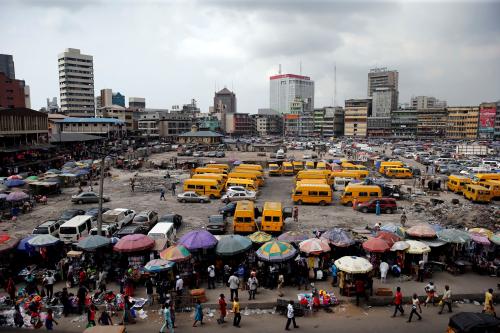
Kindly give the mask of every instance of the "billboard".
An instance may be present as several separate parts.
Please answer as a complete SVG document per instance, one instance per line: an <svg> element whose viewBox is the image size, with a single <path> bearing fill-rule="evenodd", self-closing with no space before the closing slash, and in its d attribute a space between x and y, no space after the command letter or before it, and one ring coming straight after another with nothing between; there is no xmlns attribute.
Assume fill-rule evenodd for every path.
<svg viewBox="0 0 500 333"><path fill-rule="evenodd" d="M485 107L480 109L479 120L479 128L483 130L488 131L488 130L493 131L495 126L496 108L497 107Z"/></svg>

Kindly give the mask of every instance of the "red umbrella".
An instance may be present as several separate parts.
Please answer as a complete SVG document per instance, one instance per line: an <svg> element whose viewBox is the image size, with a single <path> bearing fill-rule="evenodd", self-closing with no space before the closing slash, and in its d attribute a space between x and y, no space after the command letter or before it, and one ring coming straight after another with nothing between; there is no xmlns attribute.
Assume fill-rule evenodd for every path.
<svg viewBox="0 0 500 333"><path fill-rule="evenodd" d="M371 238L363 243L362 245L365 250L369 252L380 252L380 253L388 251L390 247L386 241L380 238Z"/></svg>
<svg viewBox="0 0 500 333"><path fill-rule="evenodd" d="M136 252L150 249L154 247L154 240L145 235L141 234L131 234L133 235L128 235L119 240L115 245L113 249L118 252Z"/></svg>
<svg viewBox="0 0 500 333"><path fill-rule="evenodd" d="M7 234L3 233L1 234L0 235L0 253L2 253L11 249L17 246L19 239L18 239L14 237L11 237Z"/></svg>
<svg viewBox="0 0 500 333"><path fill-rule="evenodd" d="M393 233L384 231L379 231L376 238L382 239L382 240L386 241L389 246L392 247L392 245L396 242L400 241L401 239L399 236Z"/></svg>
<svg viewBox="0 0 500 333"><path fill-rule="evenodd" d="M11 238L8 234L0 234L0 244L1 244L7 241Z"/></svg>

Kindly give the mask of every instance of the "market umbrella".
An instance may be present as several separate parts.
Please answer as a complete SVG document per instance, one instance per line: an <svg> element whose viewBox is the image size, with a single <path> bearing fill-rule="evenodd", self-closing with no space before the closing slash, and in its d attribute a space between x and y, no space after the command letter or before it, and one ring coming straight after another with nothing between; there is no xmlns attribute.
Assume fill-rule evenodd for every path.
<svg viewBox="0 0 500 333"><path fill-rule="evenodd" d="M485 228L472 228L467 231L470 233L480 234L488 238L492 236L493 234L494 233L490 230Z"/></svg>
<svg viewBox="0 0 500 333"><path fill-rule="evenodd" d="M407 249L407 253L412 254L421 254L426 253L431 251L431 248L426 244L422 242L414 240L406 240L405 242L409 244L409 248Z"/></svg>
<svg viewBox="0 0 500 333"><path fill-rule="evenodd" d="M442 246L448 244L448 243L444 241L437 238L433 238L435 239L421 239L420 241L425 244L429 246L431 249L434 248Z"/></svg>
<svg viewBox="0 0 500 333"><path fill-rule="evenodd" d="M248 236L248 237L253 243L257 243L260 244L265 243L271 241L272 237L270 234L261 231L257 231Z"/></svg>
<svg viewBox="0 0 500 333"><path fill-rule="evenodd" d="M160 258L166 260L176 262L181 262L187 260L191 257L191 253L184 246L179 244L180 245L174 245L169 247L161 252L160 253Z"/></svg>
<svg viewBox="0 0 500 333"><path fill-rule="evenodd" d="M403 251L407 250L410 246L410 244L405 241L398 241L393 244L390 250L393 251Z"/></svg>
<svg viewBox="0 0 500 333"><path fill-rule="evenodd" d="M490 241L489 241L488 237L482 234L474 233L470 233L470 234L472 241L478 244L485 245L490 245Z"/></svg>
<svg viewBox="0 0 500 333"><path fill-rule="evenodd" d="M430 225L426 224L418 224L420 225L413 226L406 230L406 234L407 234L413 237L424 238L432 238L436 237L436 232Z"/></svg>
<svg viewBox="0 0 500 333"><path fill-rule="evenodd" d="M20 240L17 246L17 250L27 252L31 252L33 249L33 247L28 244L28 241L33 238L37 236L35 235L30 235Z"/></svg>
<svg viewBox="0 0 500 333"><path fill-rule="evenodd" d="M321 253L330 251L330 247L327 240L318 238L313 238L306 240L299 243L299 247L300 251L309 254L319 254Z"/></svg>
<svg viewBox="0 0 500 333"><path fill-rule="evenodd" d="M389 247L390 247L395 243L401 240L401 238L397 235L395 233L384 231L379 231L377 234L376 238L382 239L382 240L386 241Z"/></svg>
<svg viewBox="0 0 500 333"><path fill-rule="evenodd" d="M341 271L351 274L361 274L369 272L373 269L372 265L369 261L364 258L359 257L355 256L344 256L334 262L337 268Z"/></svg>
<svg viewBox="0 0 500 333"><path fill-rule="evenodd" d="M382 253L387 251L391 248L390 247L386 241L380 238L370 238L362 244L363 247L366 251L371 252Z"/></svg>
<svg viewBox="0 0 500 333"><path fill-rule="evenodd" d="M215 251L218 255L225 256L230 256L244 252L251 248L252 244L251 240L249 238L238 235L227 235L222 237L217 244Z"/></svg>
<svg viewBox="0 0 500 333"><path fill-rule="evenodd" d="M4 184L8 187L16 187L25 185L27 183L24 180L20 179L12 179L4 182Z"/></svg>
<svg viewBox="0 0 500 333"><path fill-rule="evenodd" d="M45 173L50 173L59 174L62 172L58 169L50 169Z"/></svg>
<svg viewBox="0 0 500 333"><path fill-rule="evenodd" d="M75 173L77 177L78 176L84 176L89 174L89 171L85 169L80 169Z"/></svg>
<svg viewBox="0 0 500 333"><path fill-rule="evenodd" d="M281 241L274 240L265 243L258 249L256 253L257 257L265 261L270 262L282 262L288 260L292 258L296 255L297 251L290 243L285 242Z"/></svg>
<svg viewBox="0 0 500 333"><path fill-rule="evenodd" d="M0 200L4 200L7 199L8 195L4 193L0 193Z"/></svg>
<svg viewBox="0 0 500 333"><path fill-rule="evenodd" d="M324 232L321 236L321 238L326 240L331 244L337 247L347 247L353 245L355 242L351 234L341 228L333 228Z"/></svg>
<svg viewBox="0 0 500 333"><path fill-rule="evenodd" d="M393 233L404 239L405 235L405 230L403 227L395 225L396 224L388 223L390 224L383 225L380 229L381 231L385 231Z"/></svg>
<svg viewBox="0 0 500 333"><path fill-rule="evenodd" d="M71 173L62 173L58 176L70 178L75 177L78 175Z"/></svg>
<svg viewBox="0 0 500 333"><path fill-rule="evenodd" d="M498 233L493 235L492 235L489 240L493 243L497 245L500 245L500 233Z"/></svg>
<svg viewBox="0 0 500 333"><path fill-rule="evenodd" d="M15 191L17 192L12 192L7 196L6 200L11 202L24 200L25 199L29 198L29 196L25 193L21 191Z"/></svg>
<svg viewBox="0 0 500 333"><path fill-rule="evenodd" d="M40 234L28 240L28 244L31 246L36 247L41 247L54 245L60 241L59 239L49 234Z"/></svg>
<svg viewBox="0 0 500 333"><path fill-rule="evenodd" d="M443 229L439 231L438 230L437 235L438 239L449 243L462 244L467 242L471 240L471 239L470 235L466 232L462 230L454 229Z"/></svg>
<svg viewBox="0 0 500 333"><path fill-rule="evenodd" d="M10 235L3 233L1 234L0 235L0 253L9 250L13 248L18 244L19 240L15 237L11 237Z"/></svg>
<svg viewBox="0 0 500 333"><path fill-rule="evenodd" d="M185 246L188 250L193 251L191 250L205 249L214 247L217 243L217 239L209 232L205 230L195 230L190 232L189 232L180 238L178 242L179 243Z"/></svg>
<svg viewBox="0 0 500 333"><path fill-rule="evenodd" d="M22 180L23 178L22 176L18 175L12 175L10 176L6 179L11 180L17 180L15 179L19 180Z"/></svg>
<svg viewBox="0 0 500 333"><path fill-rule="evenodd" d="M288 231L278 236L277 240L282 241L293 243L298 243L305 240L309 238L309 237L306 233L298 231Z"/></svg>
<svg viewBox="0 0 500 333"><path fill-rule="evenodd" d="M11 237L7 234L3 233L1 234L0 235L0 244L4 243L11 239Z"/></svg>
<svg viewBox="0 0 500 333"><path fill-rule="evenodd" d="M90 235L90 236L80 239L77 245L81 249L89 251L94 250L98 248L106 246L111 244L111 240L109 238L99 235Z"/></svg>
<svg viewBox="0 0 500 333"><path fill-rule="evenodd" d="M26 181L29 182L36 181L40 179L36 176L30 176L26 178Z"/></svg>
<svg viewBox="0 0 500 333"><path fill-rule="evenodd" d="M154 273L163 271L168 270L173 268L175 264L175 262L169 261L162 259L156 259L149 261L144 267L146 271Z"/></svg>
<svg viewBox="0 0 500 333"><path fill-rule="evenodd" d="M118 252L136 252L151 249L154 245L154 240L147 236L142 234L133 234L122 237L114 246L113 249Z"/></svg>

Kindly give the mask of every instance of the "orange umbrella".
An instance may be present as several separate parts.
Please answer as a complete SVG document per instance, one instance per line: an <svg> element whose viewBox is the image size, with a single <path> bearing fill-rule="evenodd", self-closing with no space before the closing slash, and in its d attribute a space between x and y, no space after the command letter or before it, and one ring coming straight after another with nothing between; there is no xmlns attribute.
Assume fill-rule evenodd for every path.
<svg viewBox="0 0 500 333"><path fill-rule="evenodd" d="M401 238L397 235L393 233L384 231L379 231L376 238L382 239L382 240L386 241L390 248L393 244L401 240Z"/></svg>
<svg viewBox="0 0 500 333"><path fill-rule="evenodd" d="M382 253L387 251L391 248L390 247L386 241L380 238L371 238L363 243L362 245L365 250L369 252L375 252Z"/></svg>
<svg viewBox="0 0 500 333"><path fill-rule="evenodd" d="M436 237L436 233L435 231L430 225L426 224L421 224L414 226L406 230L406 233L411 236L421 238L432 238Z"/></svg>

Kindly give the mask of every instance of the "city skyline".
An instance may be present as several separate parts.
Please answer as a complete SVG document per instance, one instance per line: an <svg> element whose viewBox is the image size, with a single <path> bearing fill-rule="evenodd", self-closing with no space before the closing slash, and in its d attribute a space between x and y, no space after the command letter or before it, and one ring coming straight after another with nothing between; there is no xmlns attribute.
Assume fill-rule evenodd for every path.
<svg viewBox="0 0 500 333"><path fill-rule="evenodd" d="M214 91L227 87L237 95L239 112L256 113L258 108L269 108L269 77L278 73L280 63L283 73L303 74L315 81L315 108L333 104L333 66L337 65L337 105L343 105L346 99L366 97L367 72L373 67L385 67L399 71L399 103L409 103L412 96L429 95L448 101L448 105L477 105L482 102L498 100L500 88L500 27L494 14L500 10L500 2L426 3L380 2L330 2L236 1L185 2L171 1L127 1L124 7L113 1L48 1L4 1L0 17L5 24L1 53L12 54L16 65L16 76L24 79L31 88L31 101L34 109L45 106L47 97L59 96L57 55L67 48L77 48L94 57L95 94L105 87L121 92L126 96L145 96L149 107L168 107L185 103L195 97L204 113L212 103ZM172 13L171 20L163 20L165 13ZM28 23L19 24L19 17L25 18ZM91 18L95 24L83 24Z"/></svg>

